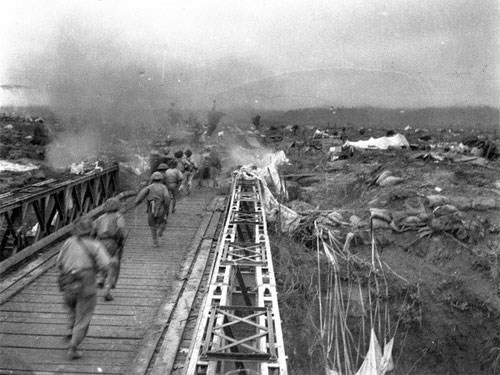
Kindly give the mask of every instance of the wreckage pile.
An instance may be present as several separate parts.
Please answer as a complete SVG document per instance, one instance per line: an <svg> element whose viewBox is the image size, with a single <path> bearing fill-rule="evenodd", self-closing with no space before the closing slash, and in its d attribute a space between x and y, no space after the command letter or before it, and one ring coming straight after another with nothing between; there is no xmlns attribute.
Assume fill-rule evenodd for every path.
<svg viewBox="0 0 500 375"><path fill-rule="evenodd" d="M9 160L25 158L37 160L43 160L45 155L45 147L50 141L49 131L42 118L10 116L4 114L0 116L0 159Z"/></svg>
<svg viewBox="0 0 500 375"><path fill-rule="evenodd" d="M496 140L490 136L469 137L463 133L439 132L411 132L406 146L355 148L356 141L347 141L338 147L338 137L328 140L327 147L308 147L314 139L295 138L292 130L279 141L272 141L276 150L285 150L290 162L279 167L279 177L263 177L275 199L269 199L270 222L276 222L276 276L282 292L281 301L287 348L294 374L315 373L355 373L362 365L374 336L370 337L370 323L382 345L394 337L393 357L395 373L414 373L494 374L500 371L500 338L496 329L500 316L499 288L500 284L500 214L500 173ZM338 310L324 310L333 299L344 305L345 315L336 317L349 325L337 331L342 342L333 340L324 324L340 329L340 323L325 323L325 314L340 314ZM333 146L337 152L349 151L336 159L330 150ZM362 140L370 137L369 131L356 136ZM379 321L375 312L384 313ZM381 321L386 330L378 330ZM396 137L403 140L403 131Z"/></svg>

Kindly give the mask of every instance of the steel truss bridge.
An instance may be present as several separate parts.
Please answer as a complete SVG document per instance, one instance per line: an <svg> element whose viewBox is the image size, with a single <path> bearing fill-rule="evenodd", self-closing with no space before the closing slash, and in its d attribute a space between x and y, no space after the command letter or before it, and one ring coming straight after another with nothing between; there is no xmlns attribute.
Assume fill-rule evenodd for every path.
<svg viewBox="0 0 500 375"><path fill-rule="evenodd" d="M242 176L237 176L234 181L224 227L217 246L216 260L209 283L209 289L203 306L196 337L193 341L193 352L187 373L212 375L233 373L244 374L283 375L287 373L286 361L272 260L260 181L256 179L245 180Z"/></svg>
<svg viewBox="0 0 500 375"><path fill-rule="evenodd" d="M115 195L117 191L118 181L118 165L104 169L100 172L93 172L84 176L61 182L51 179L0 195L0 260L13 256L29 245L37 242L56 232L71 223L77 218L103 204L106 199Z"/></svg>

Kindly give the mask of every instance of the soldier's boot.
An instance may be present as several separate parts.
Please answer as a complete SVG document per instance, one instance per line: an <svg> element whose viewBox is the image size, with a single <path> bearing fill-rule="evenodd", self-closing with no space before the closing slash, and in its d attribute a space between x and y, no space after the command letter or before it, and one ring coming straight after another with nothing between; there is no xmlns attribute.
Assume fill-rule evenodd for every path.
<svg viewBox="0 0 500 375"><path fill-rule="evenodd" d="M165 230L166 225L161 225L158 229L158 237L162 237Z"/></svg>
<svg viewBox="0 0 500 375"><path fill-rule="evenodd" d="M70 361L71 360L77 359L82 357L82 354L77 350L75 346L70 346L67 352L67 357Z"/></svg>
<svg viewBox="0 0 500 375"><path fill-rule="evenodd" d="M158 247L159 245L157 237L157 229L155 228L151 228L151 232L153 241L153 245L154 247Z"/></svg>
<svg viewBox="0 0 500 375"><path fill-rule="evenodd" d="M107 280L105 287L105 293L104 297L105 301L112 301L114 299L110 291L111 287L111 283L108 281Z"/></svg>
<svg viewBox="0 0 500 375"><path fill-rule="evenodd" d="M112 301L114 299L112 295L111 294L109 288L108 290L107 288L106 293L104 296L105 301Z"/></svg>
<svg viewBox="0 0 500 375"><path fill-rule="evenodd" d="M97 276L97 285L99 288L103 288L106 276L106 274L102 271L100 271Z"/></svg>

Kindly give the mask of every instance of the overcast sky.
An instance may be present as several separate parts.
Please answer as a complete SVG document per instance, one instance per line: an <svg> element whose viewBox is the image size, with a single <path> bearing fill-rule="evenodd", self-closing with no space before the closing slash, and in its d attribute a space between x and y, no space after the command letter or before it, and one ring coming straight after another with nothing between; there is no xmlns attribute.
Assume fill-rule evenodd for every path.
<svg viewBox="0 0 500 375"><path fill-rule="evenodd" d="M4 85L0 99L0 105L8 102L5 85L23 85L31 88L29 100L39 99L53 105L72 107L80 105L140 105L175 102L178 107L210 107L214 99L220 107L243 106L284 109L305 106L344 106L367 105L391 107L408 107L454 105L500 105L500 1L496 0L330 0L326 1L216 0L207 1L41 0L3 0L0 34L0 85Z"/></svg>

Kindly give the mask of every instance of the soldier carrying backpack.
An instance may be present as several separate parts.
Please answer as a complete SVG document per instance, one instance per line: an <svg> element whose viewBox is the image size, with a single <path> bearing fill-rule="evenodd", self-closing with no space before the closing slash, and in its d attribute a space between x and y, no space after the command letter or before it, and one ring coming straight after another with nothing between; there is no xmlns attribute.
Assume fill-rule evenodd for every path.
<svg viewBox="0 0 500 375"><path fill-rule="evenodd" d="M80 358L81 354L77 349L78 345L82 342L87 333L90 322L96 306L97 294L95 286L97 272L104 271L108 268L110 260L104 247L100 242L91 238L92 220L86 216L80 218L74 223L71 237L63 243L57 258L56 264L59 271L58 282L60 290L63 294L64 301L69 313L69 323L65 337L69 342L67 358L71 360Z"/></svg>
<svg viewBox="0 0 500 375"><path fill-rule="evenodd" d="M125 221L123 215L119 212L121 204L118 198L110 198L105 203L105 214L99 217L95 222L92 234L105 246L111 261L107 275L100 275L99 285L104 284L105 290L105 300L108 301L114 300L109 289L115 288L119 274L125 236Z"/></svg>
<svg viewBox="0 0 500 375"><path fill-rule="evenodd" d="M159 172L154 172L151 177L152 183L141 190L137 196L135 202L135 206L138 206L142 201L146 200L147 204L148 224L151 230L154 247L159 247L158 237L162 237L164 231L167 223L168 214L170 202L170 195L168 189L162 182L164 178L163 174Z"/></svg>

